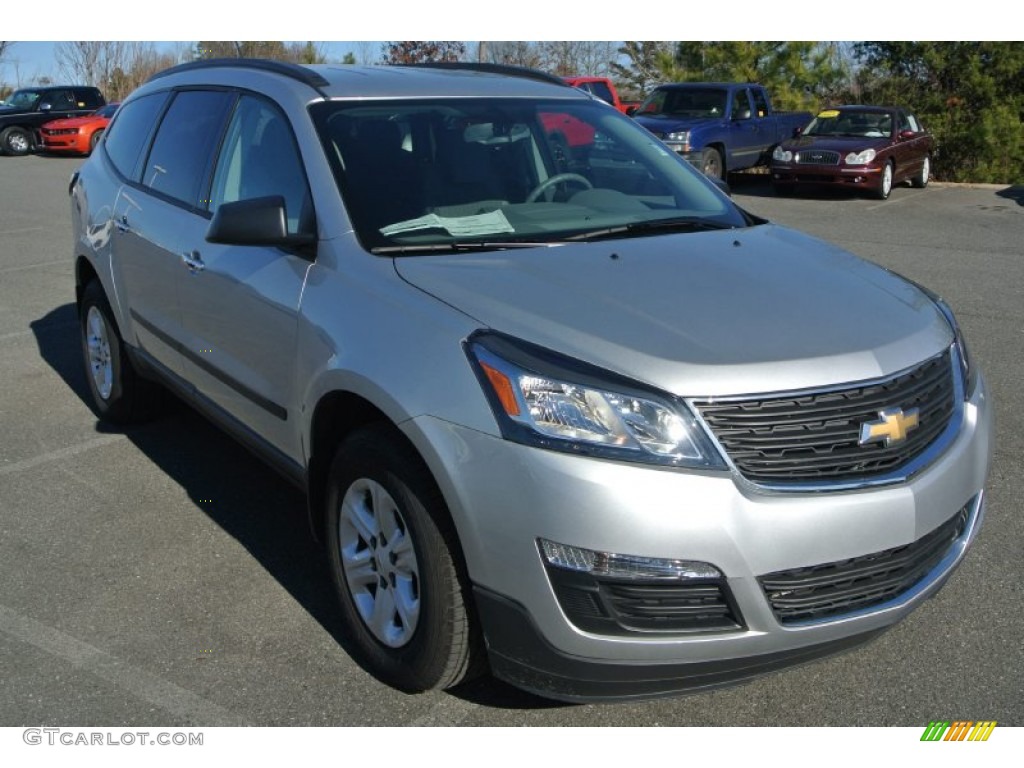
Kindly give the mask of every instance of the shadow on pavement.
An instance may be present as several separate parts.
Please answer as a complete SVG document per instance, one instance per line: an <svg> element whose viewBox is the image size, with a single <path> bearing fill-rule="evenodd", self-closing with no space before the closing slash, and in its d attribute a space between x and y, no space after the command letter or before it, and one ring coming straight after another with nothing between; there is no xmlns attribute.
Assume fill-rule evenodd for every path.
<svg viewBox="0 0 1024 768"><path fill-rule="evenodd" d="M360 663L344 633L320 547L310 535L304 495L190 407L168 394L163 417L151 423L122 430L97 420L97 433L122 433L148 458L187 492L195 505L245 548L335 640L355 662ZM42 359L58 374L70 390L91 410L90 395L81 356L76 307L71 303L59 307L30 324ZM488 676L453 689L450 694L482 706L513 709L536 709L564 705L528 694ZM212 505L200 499L215 499Z"/></svg>
<svg viewBox="0 0 1024 768"><path fill-rule="evenodd" d="M1013 185L997 192L997 196L1015 201L1020 206L1024 206L1024 185Z"/></svg>

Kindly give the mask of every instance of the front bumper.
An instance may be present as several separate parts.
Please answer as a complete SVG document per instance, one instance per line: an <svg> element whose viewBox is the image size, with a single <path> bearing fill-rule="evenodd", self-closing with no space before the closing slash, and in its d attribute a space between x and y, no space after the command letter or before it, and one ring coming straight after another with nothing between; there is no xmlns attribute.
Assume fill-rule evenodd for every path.
<svg viewBox="0 0 1024 768"><path fill-rule="evenodd" d="M725 684L851 647L896 623L937 592L963 558L984 516L983 490L992 453L992 415L982 378L965 408L960 434L936 461L903 484L832 493L785 493L757 491L728 473L680 471L591 459L527 447L424 416L406 423L406 431L428 461L452 510L472 581L495 674L519 686L556 698L644 697ZM538 546L539 539L610 553L711 563L720 571L742 620L736 628L710 631L587 631L574 624L558 598ZM969 520L922 578L886 602L824 619L784 623L776 617L758 577L824 563L835 563L912 544L944 524L966 506Z"/></svg>
<svg viewBox="0 0 1024 768"><path fill-rule="evenodd" d="M87 152L88 144L81 135L76 133L63 135L49 136L45 134L41 135L40 149L49 152L70 152L83 153Z"/></svg>
<svg viewBox="0 0 1024 768"><path fill-rule="evenodd" d="M772 182L778 185L811 185L834 186L875 190L880 188L883 166L879 164L869 164L862 166L795 164L784 164L773 162L771 168Z"/></svg>

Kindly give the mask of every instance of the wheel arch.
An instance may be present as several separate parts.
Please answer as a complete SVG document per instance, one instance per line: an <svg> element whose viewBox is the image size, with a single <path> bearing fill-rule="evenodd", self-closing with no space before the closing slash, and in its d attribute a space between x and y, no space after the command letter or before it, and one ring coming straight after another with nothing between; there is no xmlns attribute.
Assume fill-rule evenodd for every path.
<svg viewBox="0 0 1024 768"><path fill-rule="evenodd" d="M80 306L84 289L90 282L94 280L102 284L98 273L91 262L85 256L79 255L75 264L75 285L76 305Z"/></svg>
<svg viewBox="0 0 1024 768"><path fill-rule="evenodd" d="M447 522L452 533L449 545L456 560L456 566L466 583L470 583L468 565L457 515L453 513L452 502L428 458L415 442L383 409L360 394L347 390L334 390L324 394L315 405L309 427L309 455L306 478L309 525L314 539L323 546L328 540L326 528L327 494L329 474L334 456L343 440L358 430L369 426L381 426L419 461L444 503Z"/></svg>

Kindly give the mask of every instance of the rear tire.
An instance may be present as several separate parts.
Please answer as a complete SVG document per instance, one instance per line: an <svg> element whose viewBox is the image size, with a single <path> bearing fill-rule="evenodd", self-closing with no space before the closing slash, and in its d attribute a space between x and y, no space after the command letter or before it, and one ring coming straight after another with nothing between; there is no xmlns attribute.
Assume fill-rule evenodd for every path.
<svg viewBox="0 0 1024 768"><path fill-rule="evenodd" d="M341 443L329 470L326 508L328 563L346 629L362 662L379 679L409 693L449 688L478 675L485 669L483 644L453 526L443 499L428 469L404 439L390 427L375 425L356 431Z"/></svg>
<svg viewBox="0 0 1024 768"><path fill-rule="evenodd" d="M84 289L80 306L81 339L87 380L95 410L102 420L121 425L143 422L151 419L158 409L161 393L157 385L139 376L128 358L125 346L107 299L99 282L93 279Z"/></svg>

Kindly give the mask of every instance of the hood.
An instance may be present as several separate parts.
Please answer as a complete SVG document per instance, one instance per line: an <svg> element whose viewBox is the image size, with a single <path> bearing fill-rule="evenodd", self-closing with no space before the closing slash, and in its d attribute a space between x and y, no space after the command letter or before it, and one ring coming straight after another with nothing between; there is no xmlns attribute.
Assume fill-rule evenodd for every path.
<svg viewBox="0 0 1024 768"><path fill-rule="evenodd" d="M57 119L46 123L43 127L53 129L67 129L74 128L97 122L108 122L107 118L95 116L83 116L81 117Z"/></svg>
<svg viewBox="0 0 1024 768"><path fill-rule="evenodd" d="M801 136L801 137L784 142L784 148L793 151L807 150L811 148L823 150L831 150L843 154L853 151L862 151L870 148L879 150L889 145L892 140L888 137L874 137L812 136Z"/></svg>
<svg viewBox="0 0 1024 768"><path fill-rule="evenodd" d="M682 396L720 396L794 390L879 377L912 366L950 346L952 333L933 303L911 284L834 246L773 224L740 230L671 235L472 255L398 257L394 267L404 280L473 317L483 325Z"/></svg>
<svg viewBox="0 0 1024 768"><path fill-rule="evenodd" d="M665 115L634 115L634 120L639 124L660 138L665 134L687 130L692 130L696 128L720 123L722 118L693 118L687 119Z"/></svg>

